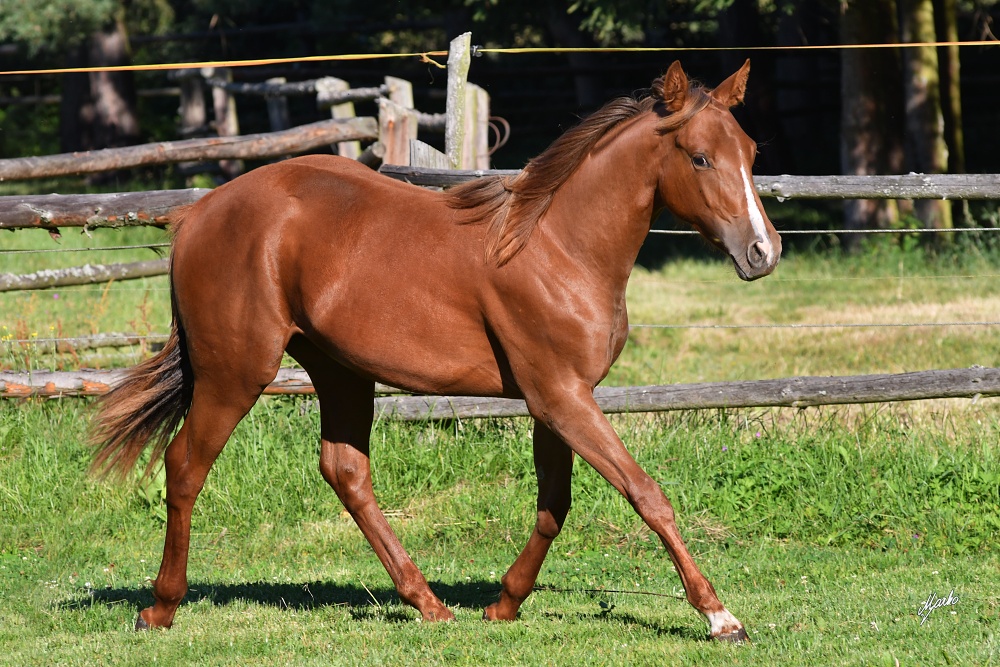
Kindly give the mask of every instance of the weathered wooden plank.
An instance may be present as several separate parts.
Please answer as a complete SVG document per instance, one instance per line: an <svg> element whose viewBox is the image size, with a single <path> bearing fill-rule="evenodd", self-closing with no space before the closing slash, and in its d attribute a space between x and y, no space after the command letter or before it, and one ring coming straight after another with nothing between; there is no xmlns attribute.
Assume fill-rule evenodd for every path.
<svg viewBox="0 0 1000 667"><path fill-rule="evenodd" d="M415 111L401 106L386 98L380 98L378 102L379 111L378 128L379 143L385 147L384 164L408 165L410 154L409 141L417 138L418 124Z"/></svg>
<svg viewBox="0 0 1000 667"><path fill-rule="evenodd" d="M818 176L776 176L758 175L754 177L758 193L763 197L791 198L890 199L1000 199L1000 174L938 174L934 175L910 174L906 175ZM520 170L443 170L387 167L380 171L386 175L418 185L446 187L477 178L494 175L517 175Z"/></svg>
<svg viewBox="0 0 1000 667"><path fill-rule="evenodd" d="M605 413L634 413L681 410L766 407L794 407L920 400L936 398L968 398L1000 395L1000 368L973 367L966 369L933 370L908 373L827 377L795 377L782 379L628 387L600 387L594 392L597 403ZM387 418L410 420L528 416L524 401L512 399L426 396L385 396L375 399L374 414ZM0 397L95 395L97 386L110 387L120 378L122 371L90 371L81 377L78 373L0 373ZM291 394L312 393L312 387L305 372L297 369L283 369L265 393ZM388 387L378 386L379 391L391 391Z"/></svg>
<svg viewBox="0 0 1000 667"><path fill-rule="evenodd" d="M465 125L461 167L465 169L489 169L490 164L489 147L489 110L490 98L487 92L476 84L466 83Z"/></svg>
<svg viewBox="0 0 1000 667"><path fill-rule="evenodd" d="M156 164L164 164L194 160L256 159L304 152L317 147L343 141L375 138L379 135L375 118L363 117L344 120L325 120L277 132L228 137L217 137L155 143L131 147L33 157L0 160L0 180L18 180L89 173Z"/></svg>
<svg viewBox="0 0 1000 667"><path fill-rule="evenodd" d="M29 397L50 398L96 396L106 393L125 377L127 369L96 370L92 369L84 369L70 372L62 371L9 372L0 370L0 398L25 398ZM287 395L310 394L314 392L309 376L303 369L291 368L281 368L273 382L263 392L270 395L279 394ZM378 394L389 394L400 393L398 389L378 383L375 389Z"/></svg>
<svg viewBox="0 0 1000 667"><path fill-rule="evenodd" d="M410 141L410 154L409 165L423 166L437 168L447 168L449 161L447 156L435 148L419 140L414 139Z"/></svg>
<svg viewBox="0 0 1000 667"><path fill-rule="evenodd" d="M367 166L377 171L385 158L386 151L385 145L379 141L375 141L366 147L357 158L358 162Z"/></svg>
<svg viewBox="0 0 1000 667"><path fill-rule="evenodd" d="M193 203L208 193L211 189L196 188L186 189L120 193L64 195L57 194L37 195L0 196L0 229L36 228L52 230L62 227L76 227L93 228L167 224L169 212L177 207Z"/></svg>
<svg viewBox="0 0 1000 667"><path fill-rule="evenodd" d="M92 335L75 337L45 338L34 338L28 341L7 341L6 344L14 349L30 349L32 354L66 353L107 348L114 348L133 347L143 345L160 348L169 339L166 334L110 333L100 333Z"/></svg>
<svg viewBox="0 0 1000 667"><path fill-rule="evenodd" d="M108 282L112 280L125 280L164 275L168 272L169 258L163 258L136 262L101 265L86 264L82 266L63 269L48 269L26 274L14 274L8 273L0 274L0 292L41 289Z"/></svg>
<svg viewBox="0 0 1000 667"><path fill-rule="evenodd" d="M801 198L850 199L1000 199L1000 174L907 174L903 175L887 175L769 176L760 175L754 177L758 192L763 196L772 196L780 199Z"/></svg>
<svg viewBox="0 0 1000 667"><path fill-rule="evenodd" d="M412 109L414 108L413 88L411 83L407 80L387 75L384 79L385 96L395 103L405 108Z"/></svg>
<svg viewBox="0 0 1000 667"><path fill-rule="evenodd" d="M594 394L597 403L605 413L651 412L681 410L763 407L803 407L824 405L868 403L1000 395L1000 368L979 368L940 370L896 374L825 377L796 377L783 379L628 387L598 387ZM528 416L523 400L464 397L400 396L380 398L376 402L376 412L382 416L405 420Z"/></svg>
<svg viewBox="0 0 1000 667"><path fill-rule="evenodd" d="M466 92L467 76L471 61L471 33L466 32L453 39L450 44L447 65L448 73L446 99L445 151L454 169L462 168L465 138Z"/></svg>
<svg viewBox="0 0 1000 667"><path fill-rule="evenodd" d="M215 88L220 88L230 93L263 96L296 96L317 94L317 108L324 109L336 104L374 100L388 92L387 86L380 86L332 90L323 88L322 79L291 82L272 82L256 83L234 82L215 77L207 78L206 83Z"/></svg>
<svg viewBox="0 0 1000 667"><path fill-rule="evenodd" d="M323 97L328 99L338 93L350 90L350 86L347 81L334 77L325 77L316 81L317 99ZM333 147L335 153L350 159L357 159L361 154L361 147L358 141L336 143ZM354 102L347 101L331 105L330 110L331 116L336 119L344 119L356 117Z"/></svg>

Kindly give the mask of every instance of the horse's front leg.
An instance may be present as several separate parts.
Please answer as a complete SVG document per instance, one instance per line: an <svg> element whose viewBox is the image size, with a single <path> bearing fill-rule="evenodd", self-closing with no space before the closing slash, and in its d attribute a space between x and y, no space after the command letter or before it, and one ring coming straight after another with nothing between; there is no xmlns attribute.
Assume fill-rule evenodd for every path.
<svg viewBox="0 0 1000 667"><path fill-rule="evenodd" d="M723 641L746 641L747 635L742 624L722 605L713 587L700 571L686 548L676 525L673 508L657 483L636 463L594 400L591 387L581 383L568 394L564 387L537 390L528 400L529 408L535 418L545 424L570 447L594 468L625 497L644 521L661 539L681 579L688 601L709 621L711 637Z"/></svg>
<svg viewBox="0 0 1000 667"><path fill-rule="evenodd" d="M571 502L571 480L573 460L573 451L545 426L536 422L533 437L533 452L538 484L537 517L536 524L526 546L502 579L502 588L499 600L486 608L484 618L488 620L513 620L520 606L532 591L543 561L553 540L561 530Z"/></svg>

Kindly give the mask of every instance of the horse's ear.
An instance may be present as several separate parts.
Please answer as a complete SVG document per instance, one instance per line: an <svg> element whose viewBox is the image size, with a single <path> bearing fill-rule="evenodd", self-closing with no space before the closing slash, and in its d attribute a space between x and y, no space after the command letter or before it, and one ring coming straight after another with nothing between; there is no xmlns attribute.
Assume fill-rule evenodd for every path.
<svg viewBox="0 0 1000 667"><path fill-rule="evenodd" d="M748 58L741 68L718 86L711 94L714 99L727 107L731 107L741 104L743 101L750 69L750 61Z"/></svg>
<svg viewBox="0 0 1000 667"><path fill-rule="evenodd" d="M688 79L681 66L679 61L674 61L668 69L665 75L653 81L652 86L653 95L663 101L667 109L671 112L675 112L682 108L687 97L689 86Z"/></svg>

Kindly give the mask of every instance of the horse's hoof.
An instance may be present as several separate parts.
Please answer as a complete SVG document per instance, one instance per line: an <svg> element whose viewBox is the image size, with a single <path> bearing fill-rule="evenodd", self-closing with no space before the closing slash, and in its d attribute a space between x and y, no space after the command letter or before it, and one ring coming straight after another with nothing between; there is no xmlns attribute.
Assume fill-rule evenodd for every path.
<svg viewBox="0 0 1000 667"><path fill-rule="evenodd" d="M140 614L135 621L134 630L138 632L142 631L146 631L150 629L150 626Z"/></svg>
<svg viewBox="0 0 1000 667"><path fill-rule="evenodd" d="M516 611L512 614L507 614L500 612L500 603L493 603L484 609L483 616L483 621L512 621L516 616Z"/></svg>
<svg viewBox="0 0 1000 667"><path fill-rule="evenodd" d="M427 622L447 622L455 620L455 616L447 607L443 607L441 610L430 612L423 616L423 620Z"/></svg>
<svg viewBox="0 0 1000 667"><path fill-rule="evenodd" d="M714 639L721 642L734 643L738 644L747 643L750 641L748 636L744 628L740 627L737 630L711 637Z"/></svg>

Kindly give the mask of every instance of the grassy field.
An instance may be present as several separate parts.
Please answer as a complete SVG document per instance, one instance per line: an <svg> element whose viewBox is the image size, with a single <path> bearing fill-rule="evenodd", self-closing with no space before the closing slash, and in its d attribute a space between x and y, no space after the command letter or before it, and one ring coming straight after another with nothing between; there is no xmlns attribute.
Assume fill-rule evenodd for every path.
<svg viewBox="0 0 1000 667"><path fill-rule="evenodd" d="M165 514L161 480L110 486L88 479L85 434L90 408L86 401L0 403L0 664L299 663L368 664L991 664L1000 659L1000 457L997 452L1000 408L995 401L941 401L884 406L620 416L613 420L631 450L672 499L689 546L726 605L747 625L753 644L734 648L705 642L706 625L682 598L680 582L662 548L622 499L583 462L576 467L573 510L518 621L491 625L478 620L534 523L534 485L527 420L418 424L378 423L372 440L376 493L400 537L458 620L450 624L421 624L415 611L401 605L375 556L317 471L318 414L310 399L263 399L239 428L216 466L195 510L189 593L171 632L131 633L136 611L152 602L149 587L159 563ZM676 261L654 271L637 269L629 291L633 324L723 324L989 321L1000 309L999 258L965 249L934 257L885 243L856 258L788 253L774 276L747 286L722 262ZM857 329L636 329L609 385L996 365L1000 344L994 327ZM151 279L110 286L0 295L5 368L125 364L144 352L39 355L24 338L116 331L164 332L169 321L164 279ZM0 256L5 272L80 263L80 254ZM156 232L131 230L93 239L67 234L63 246L157 241ZM0 248L52 246L51 239L17 234L0 239ZM88 262L149 258L149 250L132 252L87 254ZM960 602L921 616L923 602L953 592Z"/></svg>
<svg viewBox="0 0 1000 667"><path fill-rule="evenodd" d="M136 635L129 630L138 609L149 604L162 540L164 507L158 482L112 487L88 481L84 432L88 407L82 402L22 406L4 413L0 474L0 596L0 663L9 664L265 663L430 664L706 664L985 664L996 659L1000 573L994 538L1000 528L1000 464L996 451L1000 415L994 406L977 405L914 417L883 410L787 414L724 413L615 418L635 455L672 497L690 548L728 607L746 623L754 644L737 648L704 642L705 624L682 598L680 582L663 550L622 500L586 464L577 464L573 511L518 622L490 626L478 620L533 524L533 484L528 425L524 420L436 425L378 424L374 438L375 486L389 519L458 621L447 625L421 624L415 611L400 604L383 569L316 470L316 413L304 400L268 400L257 407L222 455L195 510L190 590L172 631ZM934 611L923 625L918 610L931 593L944 598L953 590L960 603Z"/></svg>

